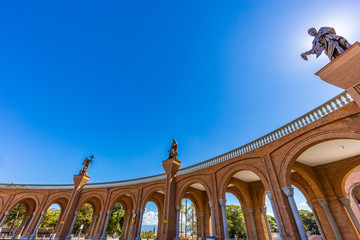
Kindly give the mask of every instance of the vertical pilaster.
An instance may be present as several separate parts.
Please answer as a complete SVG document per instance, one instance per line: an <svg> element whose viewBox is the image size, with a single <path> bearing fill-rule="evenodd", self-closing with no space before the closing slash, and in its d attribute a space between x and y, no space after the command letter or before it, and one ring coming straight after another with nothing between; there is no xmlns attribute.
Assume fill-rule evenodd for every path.
<svg viewBox="0 0 360 240"><path fill-rule="evenodd" d="M136 218L135 209L133 209L132 212L132 217L130 229L128 239L126 240L132 240L133 238L133 233L135 218Z"/></svg>
<svg viewBox="0 0 360 240"><path fill-rule="evenodd" d="M249 240L249 236L248 221L246 212L244 208L241 208L241 211L243 215L244 219L246 234L246 239Z"/></svg>
<svg viewBox="0 0 360 240"><path fill-rule="evenodd" d="M111 214L111 210L107 210L107 214L106 219L104 225L103 231L101 236L100 239L102 240L106 239L106 231L109 219Z"/></svg>
<svg viewBox="0 0 360 240"><path fill-rule="evenodd" d="M204 225L204 214L205 216L204 212L199 212L200 220L201 232L201 236L202 240L206 239L205 238Z"/></svg>
<svg viewBox="0 0 360 240"><path fill-rule="evenodd" d="M128 226L131 215L130 214L126 214L124 218L124 221L122 229L122 233L120 237L120 239L126 239L127 237Z"/></svg>
<svg viewBox="0 0 360 240"><path fill-rule="evenodd" d="M212 203L211 201L208 202L210 207L211 224L211 236L215 236L215 232L214 219L214 212L213 208Z"/></svg>
<svg viewBox="0 0 360 240"><path fill-rule="evenodd" d="M77 217L79 213L79 211L75 211L74 214L74 215L69 231L66 237L66 240L72 239L71 238L71 234L73 230L74 225Z"/></svg>
<svg viewBox="0 0 360 240"><path fill-rule="evenodd" d="M337 240L342 240L342 238L338 228L330 210L328 206L328 202L327 199L318 199L319 204L320 203L324 210L329 222Z"/></svg>
<svg viewBox="0 0 360 240"><path fill-rule="evenodd" d="M351 217L353 223L354 223L356 230L357 228L358 233L360 233L360 225L352 209L350 204L350 200L347 198L339 198L340 202L344 205L347 211L350 216L350 219Z"/></svg>
<svg viewBox="0 0 360 240"><path fill-rule="evenodd" d="M35 210L32 214L31 219L25 230L20 239L21 240L28 239L26 238L25 237L26 233L27 233L29 228L32 223L35 216L35 212L36 214Z"/></svg>
<svg viewBox="0 0 360 240"><path fill-rule="evenodd" d="M92 237L92 240L95 240L96 238L97 233L99 228L100 223L102 214L102 211L99 211L99 217L97 219L96 228L94 233Z"/></svg>
<svg viewBox="0 0 360 240"><path fill-rule="evenodd" d="M327 240L326 236L323 230L322 226L320 222L317 214L314 207L313 203L309 201L310 202L307 202L308 205L312 211L316 222L322 237L325 240Z"/></svg>
<svg viewBox="0 0 360 240"><path fill-rule="evenodd" d="M257 232L255 222L253 213L253 209L252 207L248 207L247 209L250 217L251 224L253 235L253 239L256 240L258 239L257 234Z"/></svg>
<svg viewBox="0 0 360 240"><path fill-rule="evenodd" d="M276 210L272 195L271 191L267 191L265 192L270 201L274 214L275 219L278 229L280 237L281 240L284 240L284 238L281 226L279 222L279 220Z"/></svg>
<svg viewBox="0 0 360 240"><path fill-rule="evenodd" d="M263 215L266 226L267 231L269 239L272 240L271 231L267 215L267 210L266 206L264 206L260 207L260 208Z"/></svg>
<svg viewBox="0 0 360 240"><path fill-rule="evenodd" d="M141 229L143 217L144 209L140 209L140 214L139 218L138 231L137 235L136 240L141 240L140 233L141 235Z"/></svg>
<svg viewBox="0 0 360 240"><path fill-rule="evenodd" d="M222 216L224 232L224 240L229 240L228 229L226 214L226 199L219 199L219 202L221 206Z"/></svg>
<svg viewBox="0 0 360 240"><path fill-rule="evenodd" d="M0 223L0 231L1 229L1 228L7 217L10 213L8 210L7 213L6 211Z"/></svg>
<svg viewBox="0 0 360 240"><path fill-rule="evenodd" d="M96 224L97 217L98 217L97 215L93 215L92 217L91 224L89 231L86 237L84 238L87 239L91 239L92 237L93 232Z"/></svg>
<svg viewBox="0 0 360 240"><path fill-rule="evenodd" d="M181 239L179 237L179 231L180 225L179 227L180 215L181 205L176 205L176 235L174 239L177 240Z"/></svg>

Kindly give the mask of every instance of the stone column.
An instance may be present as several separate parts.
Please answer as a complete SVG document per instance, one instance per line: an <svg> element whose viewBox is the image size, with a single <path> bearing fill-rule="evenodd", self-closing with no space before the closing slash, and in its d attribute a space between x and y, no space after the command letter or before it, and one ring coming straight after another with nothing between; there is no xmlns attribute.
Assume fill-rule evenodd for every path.
<svg viewBox="0 0 360 240"><path fill-rule="evenodd" d="M245 209L243 208L241 208L241 211L244 217L245 228L246 232L246 239L249 240L249 235L248 224L247 226L248 222Z"/></svg>
<svg viewBox="0 0 360 240"><path fill-rule="evenodd" d="M97 215L93 215L91 223L91 225L88 235L84 238L87 239L91 239L92 237L93 231L96 224L97 217L98 217Z"/></svg>
<svg viewBox="0 0 360 240"><path fill-rule="evenodd" d="M225 209L226 203L226 199L219 199L219 202L221 206L223 222L224 234L224 240L229 240L228 232L228 228L226 214L226 207Z"/></svg>
<svg viewBox="0 0 360 240"><path fill-rule="evenodd" d="M181 239L179 237L179 231L180 225L179 227L180 217L180 213L181 205L176 205L176 235L174 239L177 240Z"/></svg>
<svg viewBox="0 0 360 240"><path fill-rule="evenodd" d="M13 239L16 239L21 237L21 234L23 230L28 222L31 216L30 215L23 217L26 219L22 220L25 222L23 223L19 226L19 228L16 233L15 235L14 233ZM1 233L1 229L0 227L0 231Z"/></svg>
<svg viewBox="0 0 360 240"><path fill-rule="evenodd" d="M129 236L127 239L127 240L131 240L133 238L132 234L133 234L134 223L136 215L135 212L134 208L132 211L132 214L133 212L132 216L130 229Z"/></svg>
<svg viewBox="0 0 360 240"><path fill-rule="evenodd" d="M79 214L79 211L75 211L72 223L71 224L69 231L66 237L66 240L71 239L71 233L72 233L75 222L76 219L78 214Z"/></svg>
<svg viewBox="0 0 360 240"><path fill-rule="evenodd" d="M1 229L1 228L7 217L10 213L8 210L7 212L5 212L4 216L1 221L0 224L0 231Z"/></svg>
<svg viewBox="0 0 360 240"><path fill-rule="evenodd" d="M358 232L359 234L360 232L360 225L352 209L350 204L350 200L347 198L339 198L340 202L344 205L350 216Z"/></svg>
<svg viewBox="0 0 360 240"><path fill-rule="evenodd" d="M263 215L267 230L269 239L272 240L271 230L270 227L267 215L267 211L265 210L267 210L266 206L264 206L260 207L260 208Z"/></svg>
<svg viewBox="0 0 360 240"><path fill-rule="evenodd" d="M164 224L164 213L161 214L161 220L160 225L161 227L159 231L158 229L158 233L159 233L157 237L159 239L161 239L161 231L163 230Z"/></svg>
<svg viewBox="0 0 360 240"><path fill-rule="evenodd" d="M27 226L23 234L22 233L22 237L19 239L28 239L26 238L25 237L25 236L30 226L31 225L35 215L35 212L32 213L34 214L32 214L30 222Z"/></svg>
<svg viewBox="0 0 360 240"><path fill-rule="evenodd" d="M36 234L39 227L41 223L41 221L43 217L46 213L45 211L42 211L40 217L36 226L33 232L29 238L30 239L32 240L36 238Z"/></svg>
<svg viewBox="0 0 360 240"><path fill-rule="evenodd" d="M310 202L307 202L308 205L312 211L316 222L322 237L325 240L327 240L322 227L317 214L314 207L312 202L308 201Z"/></svg>
<svg viewBox="0 0 360 240"><path fill-rule="evenodd" d="M96 238L96 237L98 230L101 219L102 213L103 212L99 211L99 216L97 222L95 231L93 235L92 240L95 240Z"/></svg>
<svg viewBox="0 0 360 240"><path fill-rule="evenodd" d="M341 240L342 238L338 228L328 206L328 202L327 199L318 199L318 201L321 205L323 208L325 212L329 222L337 240Z"/></svg>
<svg viewBox="0 0 360 240"><path fill-rule="evenodd" d="M107 214L106 219L104 225L103 231L101 236L100 238L101 240L106 239L106 231L110 215L111 215L111 210L107 210Z"/></svg>
<svg viewBox="0 0 360 240"><path fill-rule="evenodd" d="M253 239L256 240L258 239L257 235L255 222L253 213L253 209L252 207L248 207L247 209L249 213L250 217L250 219L253 235Z"/></svg>
<svg viewBox="0 0 360 240"><path fill-rule="evenodd" d="M280 237L281 240L284 240L284 238L281 227L278 217L275 206L272 195L271 191L267 191L265 192L270 201L273 211L275 219L278 229Z"/></svg>
<svg viewBox="0 0 360 240"><path fill-rule="evenodd" d="M282 188L282 189L284 193L287 197L293 214L295 220L299 233L302 240L306 240L308 239L299 213L294 199L293 187L284 187L286 188Z"/></svg>
<svg viewBox="0 0 360 240"><path fill-rule="evenodd" d="M215 236L215 232L214 219L214 215L212 203L210 200L209 203L208 201L210 207L211 223L211 229L212 227L211 235L214 236Z"/></svg>
<svg viewBox="0 0 360 240"><path fill-rule="evenodd" d="M143 217L144 209L140 209L139 223L138 227L138 231L137 235L136 240L141 240L140 234L141 236L141 229Z"/></svg>
<svg viewBox="0 0 360 240"><path fill-rule="evenodd" d="M205 240L204 225L204 214L205 216L204 212L199 212L200 220L201 230L201 234L202 240Z"/></svg>
<svg viewBox="0 0 360 240"><path fill-rule="evenodd" d="M123 226L122 231L122 235L121 239L125 239L127 238L127 234L128 226L131 215L127 214L126 213Z"/></svg>

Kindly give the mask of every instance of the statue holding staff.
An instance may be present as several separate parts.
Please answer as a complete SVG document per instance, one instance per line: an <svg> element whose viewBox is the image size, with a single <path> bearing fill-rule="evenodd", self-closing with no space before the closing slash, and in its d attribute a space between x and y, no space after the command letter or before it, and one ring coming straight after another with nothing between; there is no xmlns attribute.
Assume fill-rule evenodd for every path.
<svg viewBox="0 0 360 240"><path fill-rule="evenodd" d="M88 176L87 172L88 168L92 162L92 160L94 157L94 155L93 155L89 158L91 159L87 158L85 159L83 163L84 167L80 170L79 174L82 175Z"/></svg>

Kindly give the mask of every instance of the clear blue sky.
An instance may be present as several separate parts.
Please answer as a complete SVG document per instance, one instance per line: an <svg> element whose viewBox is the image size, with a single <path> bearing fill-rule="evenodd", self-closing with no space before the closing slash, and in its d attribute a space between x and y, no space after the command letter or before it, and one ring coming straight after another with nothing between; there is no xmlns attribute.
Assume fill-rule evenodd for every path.
<svg viewBox="0 0 360 240"><path fill-rule="evenodd" d="M309 27L333 26L351 42L360 40L360 2L353 1L302 1L297 4L292 1L119 1L0 1L0 84L0 183L72 183L72 174L77 174L85 157L94 154L95 158L89 172L92 182L115 181L163 173L161 161L166 158L173 137L179 142L179 157L183 167L197 163L240 146L281 126L321 104L341 92L338 88L328 85L313 74L328 62L327 56L309 58L309 62L303 61L299 55L310 48L312 39L306 34Z"/></svg>

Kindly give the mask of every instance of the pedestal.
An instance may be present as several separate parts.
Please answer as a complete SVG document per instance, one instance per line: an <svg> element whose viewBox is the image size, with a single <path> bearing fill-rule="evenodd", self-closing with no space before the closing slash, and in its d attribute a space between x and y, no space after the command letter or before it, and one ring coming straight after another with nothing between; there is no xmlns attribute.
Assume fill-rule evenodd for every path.
<svg viewBox="0 0 360 240"><path fill-rule="evenodd" d="M333 85L341 88L347 91L358 105L360 106L360 43L356 42L349 48L343 53L320 70L315 74L323 80Z"/></svg>

